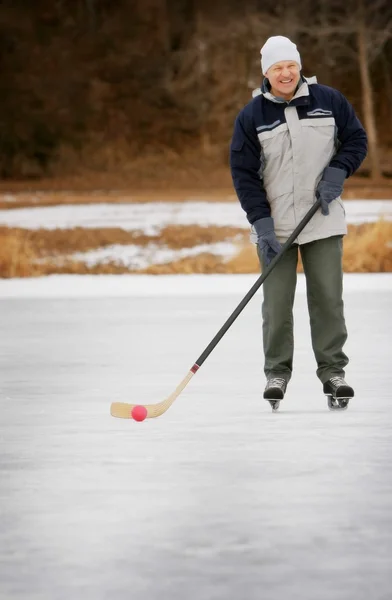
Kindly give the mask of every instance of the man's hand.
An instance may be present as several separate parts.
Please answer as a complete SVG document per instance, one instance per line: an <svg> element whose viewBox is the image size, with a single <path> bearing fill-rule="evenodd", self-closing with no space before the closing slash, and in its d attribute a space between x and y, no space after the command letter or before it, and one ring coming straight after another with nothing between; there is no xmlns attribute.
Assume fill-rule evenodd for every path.
<svg viewBox="0 0 392 600"><path fill-rule="evenodd" d="M257 235L257 242L264 259L265 264L268 266L271 261L281 249L281 245L277 240L274 229L274 222L272 217L266 217L258 220L252 223Z"/></svg>
<svg viewBox="0 0 392 600"><path fill-rule="evenodd" d="M322 178L319 183L316 190L316 197L321 199L321 211L324 216L329 215L329 204L343 193L343 184L346 177L346 172L345 170L333 167L328 167L324 170Z"/></svg>

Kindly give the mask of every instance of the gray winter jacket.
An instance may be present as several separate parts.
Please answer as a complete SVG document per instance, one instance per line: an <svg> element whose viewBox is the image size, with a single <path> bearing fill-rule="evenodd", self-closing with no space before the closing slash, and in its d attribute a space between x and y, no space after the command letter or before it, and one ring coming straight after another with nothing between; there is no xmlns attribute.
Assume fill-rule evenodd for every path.
<svg viewBox="0 0 392 600"><path fill-rule="evenodd" d="M317 84L316 78L302 79L302 83L291 101L286 102L276 98L268 91L268 82L237 117L230 149L232 175L237 194L251 224L259 218L273 216L276 234L281 243L286 240L315 201L315 192L325 167L332 166L342 169L350 176L360 165L366 155L367 149L366 134L352 107L341 93L334 89ZM335 235L341 235L347 232L344 207L341 198L337 199L329 205L330 215L325 217L318 211L296 240L301 244ZM256 242L254 231L251 240Z"/></svg>

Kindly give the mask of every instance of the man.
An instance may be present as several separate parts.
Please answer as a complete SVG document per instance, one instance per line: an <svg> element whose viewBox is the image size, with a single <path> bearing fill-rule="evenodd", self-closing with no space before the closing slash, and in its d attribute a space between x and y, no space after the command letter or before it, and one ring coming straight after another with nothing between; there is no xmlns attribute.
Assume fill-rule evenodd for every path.
<svg viewBox="0 0 392 600"><path fill-rule="evenodd" d="M344 208L340 197L345 179L357 170L368 152L366 134L352 107L343 95L335 89L318 84L314 77L309 79L301 75L301 58L296 46L287 37L275 36L269 38L261 50L262 73L265 77L262 87L237 116L230 149L230 160L233 182L240 202L251 225L252 239L256 243L262 270L266 267L318 197L321 201L321 207L264 282L263 321L264 370L267 380L263 398L273 402L283 398L293 370L293 311L298 255L300 250L306 279L312 343L317 365L317 374L323 385L324 392L336 398L351 398L355 392L344 380L348 358L342 350L347 337L342 298L342 240L347 231Z"/></svg>

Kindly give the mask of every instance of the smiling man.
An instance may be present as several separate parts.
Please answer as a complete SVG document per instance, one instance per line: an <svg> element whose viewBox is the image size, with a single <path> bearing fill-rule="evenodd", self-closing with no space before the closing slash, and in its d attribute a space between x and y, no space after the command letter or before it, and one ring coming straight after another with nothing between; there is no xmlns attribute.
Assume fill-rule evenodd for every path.
<svg viewBox="0 0 392 600"><path fill-rule="evenodd" d="M293 312L298 256L300 251L306 278L312 345L317 364L317 374L323 385L324 393L335 399L348 399L354 396L354 391L344 380L348 359L343 349L347 336L342 299L342 240L347 231L344 208L340 197L345 180L357 170L367 154L366 134L351 105L338 90L318 84L316 78L304 78L301 73L301 58L295 44L285 36L269 37L261 50L261 64L264 80L261 89L254 91L253 98L240 112L236 119L230 150L232 179L240 202L248 218L262 269L266 267L317 199L321 198L321 210L316 213L264 282L263 319L264 371L268 381L263 395L272 405L283 398L293 370Z"/></svg>
<svg viewBox="0 0 392 600"><path fill-rule="evenodd" d="M271 88L271 93L277 97L281 97L285 100L291 100L294 94L300 79L300 68L298 63L291 61L280 61L268 69L268 75L267 75Z"/></svg>
<svg viewBox="0 0 392 600"><path fill-rule="evenodd" d="M281 36L275 36L268 39L260 51L262 56L261 63L263 73L269 82L271 93L276 97L280 97L287 101L291 100L296 90L300 80L300 72L302 67L300 55L295 44L291 42L288 38ZM283 56L287 58L282 59Z"/></svg>

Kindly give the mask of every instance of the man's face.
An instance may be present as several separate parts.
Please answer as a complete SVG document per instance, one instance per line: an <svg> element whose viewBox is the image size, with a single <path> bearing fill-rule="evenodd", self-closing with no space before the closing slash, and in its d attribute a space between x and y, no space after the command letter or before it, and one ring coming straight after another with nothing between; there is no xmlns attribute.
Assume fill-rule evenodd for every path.
<svg viewBox="0 0 392 600"><path fill-rule="evenodd" d="M300 78L300 71L298 63L294 61L281 61L274 64L267 71L266 75L271 85L271 91L273 95L282 97L287 100L290 100L293 96Z"/></svg>

